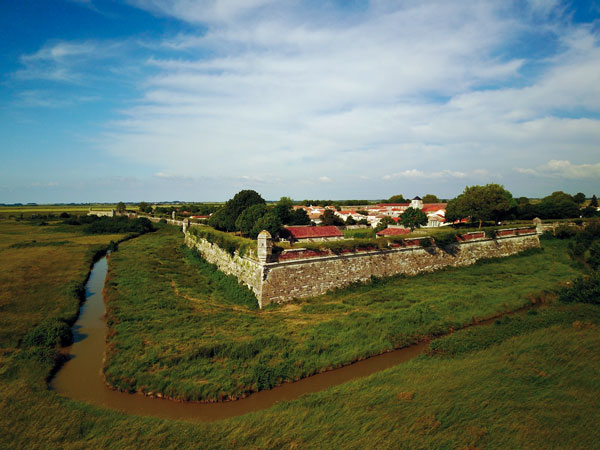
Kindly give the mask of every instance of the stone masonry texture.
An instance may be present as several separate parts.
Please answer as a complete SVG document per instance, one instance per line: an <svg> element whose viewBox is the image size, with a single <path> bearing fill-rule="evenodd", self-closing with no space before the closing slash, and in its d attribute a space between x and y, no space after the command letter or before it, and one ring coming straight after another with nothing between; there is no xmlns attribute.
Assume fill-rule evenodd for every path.
<svg viewBox="0 0 600 450"><path fill-rule="evenodd" d="M402 274L409 276L441 269L445 267L460 267L470 265L481 259L503 257L515 254L527 249L540 247L538 236L533 234L467 241L453 245L449 251L444 251L436 247L424 248L419 247L392 249L279 262L263 263L237 255L233 256L215 245L186 233L186 244L197 249L204 258L225 273L234 275L254 292L261 308L273 302L284 303L296 298L305 298L319 295L333 289L343 287L355 282L367 282L373 277L386 277Z"/></svg>

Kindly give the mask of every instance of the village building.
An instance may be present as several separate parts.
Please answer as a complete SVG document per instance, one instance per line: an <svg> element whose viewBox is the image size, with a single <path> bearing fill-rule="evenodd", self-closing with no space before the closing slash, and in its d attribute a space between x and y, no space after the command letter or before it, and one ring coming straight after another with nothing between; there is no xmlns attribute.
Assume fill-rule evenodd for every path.
<svg viewBox="0 0 600 450"><path fill-rule="evenodd" d="M344 236L340 230L335 226L286 226L282 235L290 240L290 242L314 242L319 241L340 240L344 239Z"/></svg>
<svg viewBox="0 0 600 450"><path fill-rule="evenodd" d="M389 226L389 227L376 233L377 237L396 236L408 234L410 233L410 229L394 226Z"/></svg>

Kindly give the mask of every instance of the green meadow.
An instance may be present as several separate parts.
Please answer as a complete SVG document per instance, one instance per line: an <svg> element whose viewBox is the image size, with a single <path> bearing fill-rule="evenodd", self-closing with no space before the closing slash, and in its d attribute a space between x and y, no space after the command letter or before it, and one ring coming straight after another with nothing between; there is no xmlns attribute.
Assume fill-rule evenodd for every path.
<svg viewBox="0 0 600 450"><path fill-rule="evenodd" d="M542 252L406 279L391 279L340 291L310 301L257 311L245 291L182 247L180 235L168 228L123 243L111 259L108 289L111 326L131 357L132 350L159 349L190 351L190 338L215 346L237 351L245 347L225 344L245 340L251 343L260 323L267 337L296 341L303 350L308 345L319 355L312 363L332 361L336 350L349 356L390 344L398 345L463 324L529 303L531 298L545 300L543 307L483 326L458 331L430 344L429 351L416 359L374 375L240 417L206 424L133 416L63 398L48 389L47 380L55 364L56 348L52 342L33 346L28 338L48 320L71 321L76 313L83 285L95 254L124 235L84 235L79 228L1 220L0 225L0 315L2 330L0 349L0 447L5 448L372 448L442 449L469 448L593 449L600 439L599 384L600 308L590 304L560 304L552 293L558 285L579 272L568 260L565 241L544 241ZM152 334L146 332L144 348L121 326L128 321L133 328L142 313ZM266 343L259 351L268 367L277 367L276 349ZM135 261L140 283L130 278L127 262ZM136 316L127 304L130 300L143 310ZM114 310L117 305L127 311L120 322ZM340 341L357 336L356 349ZM411 325L385 320L385 312ZM158 315L171 327L170 335L159 322ZM194 366L181 357L180 364L193 370ZM228 370L225 358L217 370ZM184 378L177 368L171 378ZM204 330L189 337L192 327ZM387 327L387 334L375 332Z"/></svg>

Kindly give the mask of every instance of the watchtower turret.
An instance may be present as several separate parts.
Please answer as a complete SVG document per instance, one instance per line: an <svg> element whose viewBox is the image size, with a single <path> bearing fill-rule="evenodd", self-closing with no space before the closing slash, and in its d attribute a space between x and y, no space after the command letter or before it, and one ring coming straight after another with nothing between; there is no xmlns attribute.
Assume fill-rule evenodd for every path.
<svg viewBox="0 0 600 450"><path fill-rule="evenodd" d="M272 253L272 236L268 231L264 230L259 233L257 240L257 253L259 261L265 263L269 261L271 257Z"/></svg>

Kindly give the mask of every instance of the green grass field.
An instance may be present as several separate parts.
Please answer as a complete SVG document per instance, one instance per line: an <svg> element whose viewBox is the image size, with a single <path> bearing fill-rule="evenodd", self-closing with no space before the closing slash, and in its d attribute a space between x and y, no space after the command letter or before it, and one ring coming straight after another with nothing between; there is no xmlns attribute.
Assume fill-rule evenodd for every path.
<svg viewBox="0 0 600 450"><path fill-rule="evenodd" d="M534 251L489 263L481 263L464 269L449 269L412 278L394 278L352 287L313 299L256 311L249 289L238 285L234 277L227 278L188 249L181 246L181 234L172 228L164 228L160 231L123 244L120 251L112 256L106 294L110 334L105 369L107 380L114 386L126 391L159 392L165 395L186 400L213 400L225 397L237 397L347 363L457 329L474 322L525 306L544 290L552 290L557 284L574 276L576 272L565 252L566 241L547 240L543 251Z"/></svg>
<svg viewBox="0 0 600 450"><path fill-rule="evenodd" d="M359 448L454 449L458 448L593 449L600 439L599 378L600 308L592 305L562 305L554 302L531 313L500 320L498 324L456 332L431 346L430 354L380 373L245 416L207 424L196 424L128 415L65 399L48 390L46 381L53 361L40 357L38 349L25 348L20 339L44 319L63 316L75 299L72 287L85 281L92 256L100 245L108 245L109 236L82 236L72 227L69 232L7 221L0 222L0 264L3 287L12 286L11 294L1 296L0 316L10 313L15 320L2 323L6 331L0 346L0 448L265 448ZM556 282L572 273L561 241L544 241L545 253L520 258L523 266L533 258L547 257L547 265L538 266L541 279L536 290L553 283L542 274L550 270ZM215 280L204 300L207 311L229 308L256 315L231 291L226 279ZM198 275L196 261L176 248L177 260L190 267L178 279L180 293L186 280L191 283L204 274ZM330 319L333 312L298 312L317 303L309 302L264 312L270 314L296 311L301 317L326 314ZM353 293L349 290L322 297L324 304L342 304L340 297L365 298L366 286ZM423 283L442 282L446 272L421 276ZM121 244L121 256L133 251L137 239ZM495 262L472 268L495 274ZM164 289L164 283L149 282L147 290ZM148 245L147 255L154 255L165 248ZM454 274L460 282L470 278L460 270ZM390 290L403 280L393 280L383 286ZM157 241L169 240L170 233L164 232ZM529 286L526 282L522 295L524 300ZM18 249L29 252L18 256L14 252ZM512 282L512 277L504 277L504 285ZM67 268L61 263L66 257L70 262ZM162 264L171 265L168 254ZM165 277L164 272L157 271L157 278ZM187 335L176 338L183 344ZM39 271L46 276L32 276Z"/></svg>
<svg viewBox="0 0 600 450"><path fill-rule="evenodd" d="M88 213L90 207L94 210L99 210L103 211L117 208L115 204L94 204L90 205L36 205L14 206L0 206L0 219L28 219L32 217L46 216L57 217L62 213L66 213L72 215L84 215ZM126 207L129 211L136 211L139 206L127 204Z"/></svg>

